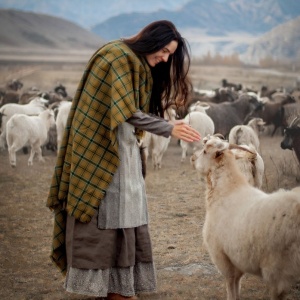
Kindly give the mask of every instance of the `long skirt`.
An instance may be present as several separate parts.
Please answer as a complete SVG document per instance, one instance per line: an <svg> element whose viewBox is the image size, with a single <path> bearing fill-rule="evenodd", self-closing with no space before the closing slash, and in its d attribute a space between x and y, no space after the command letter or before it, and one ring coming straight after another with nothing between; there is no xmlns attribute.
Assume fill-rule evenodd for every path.
<svg viewBox="0 0 300 300"><path fill-rule="evenodd" d="M98 229L97 224L97 214L92 219L90 223L85 224L77 221L68 215L66 237L68 270L65 282L65 289L69 292L98 297L106 297L108 293L116 293L125 296L131 296L145 292L154 292L156 289L156 280L155 267L153 262L151 242L148 229L148 225L143 225L135 228L117 229Z"/></svg>

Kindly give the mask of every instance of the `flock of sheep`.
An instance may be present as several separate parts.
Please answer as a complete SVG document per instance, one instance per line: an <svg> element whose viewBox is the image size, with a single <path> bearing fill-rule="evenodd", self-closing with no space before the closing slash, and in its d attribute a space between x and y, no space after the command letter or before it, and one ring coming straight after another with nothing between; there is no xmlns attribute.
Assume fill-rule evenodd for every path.
<svg viewBox="0 0 300 300"><path fill-rule="evenodd" d="M274 126L272 136L279 127L284 135L281 145L282 149L294 149L300 164L300 128L299 89L289 93L262 89L260 92L245 90L229 85L228 81L223 81L223 87L213 91L196 91L187 106L178 110L171 106L165 113L165 118L171 120L180 118L199 131L203 139L199 142L189 143L180 141L182 152L181 161L185 161L188 153L192 165L206 181L206 214L203 232L204 241L213 262L226 279L227 295L228 300L240 299L240 280L245 273L251 273L262 277L269 285L272 300L284 299L291 286L300 280L300 187L289 191L281 190L268 194L261 190L264 171L264 162L259 152L259 135L270 123ZM59 148L71 103L63 85L59 85L50 93L32 90L33 95L26 100L20 96L12 103L5 98L7 91L0 91L0 147L2 151L8 148L10 164L16 168L16 152L27 146L31 146L31 153L27 165L32 165L35 154L43 161L42 147L46 145L55 151ZM170 140L147 132L139 146L143 151L144 163L152 156L152 164L155 169L161 168L163 156L168 147ZM20 81L13 81L8 89L13 90L13 84ZM16 90L21 89L18 83Z"/></svg>
<svg viewBox="0 0 300 300"><path fill-rule="evenodd" d="M7 88L0 91L1 98L0 117L0 150L5 151L7 146L11 166L16 168L16 152L23 148L24 152L30 145L31 151L28 161L28 165L32 165L34 156L37 155L39 161L43 161L42 148L46 146L56 152L58 145L61 141L68 114L71 106L71 102L66 92L65 87L60 84L50 92L43 92L33 88L20 94L18 91L24 85L18 80L14 80L9 83Z"/></svg>

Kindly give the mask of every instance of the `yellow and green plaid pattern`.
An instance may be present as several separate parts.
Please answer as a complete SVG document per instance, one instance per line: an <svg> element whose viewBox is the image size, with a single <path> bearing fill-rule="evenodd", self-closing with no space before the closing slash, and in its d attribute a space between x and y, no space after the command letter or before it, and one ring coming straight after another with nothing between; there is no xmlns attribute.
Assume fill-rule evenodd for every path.
<svg viewBox="0 0 300 300"><path fill-rule="evenodd" d="M150 69L145 59L137 56L121 41L115 41L105 45L94 54L88 63L73 100L57 161L46 205L55 212L53 246L51 258L64 273L66 267L65 248L65 230L66 212L81 222L86 222L90 221L115 173L119 163L117 137L117 126L130 117L138 109L147 112L153 83Z"/></svg>

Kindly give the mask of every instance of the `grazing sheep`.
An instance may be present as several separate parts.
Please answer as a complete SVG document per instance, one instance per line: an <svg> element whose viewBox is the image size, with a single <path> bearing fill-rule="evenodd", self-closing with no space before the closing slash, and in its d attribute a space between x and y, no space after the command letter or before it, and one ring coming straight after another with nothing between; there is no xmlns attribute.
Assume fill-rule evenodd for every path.
<svg viewBox="0 0 300 300"><path fill-rule="evenodd" d="M266 125L274 125L274 128L271 134L273 137L278 128L283 127L284 117L284 106L290 103L295 103L295 99L288 94L285 94L285 96L276 102L273 102L267 98L263 98L262 97L263 101L260 106L259 106L250 114L248 116L249 119L245 120L247 123L250 118L257 117L262 118L266 123Z"/></svg>
<svg viewBox="0 0 300 300"><path fill-rule="evenodd" d="M209 106L206 108L199 105L195 107L202 110L203 111L196 110L191 112L184 118L185 122L198 131L203 137L209 134L214 134L215 128L214 123L211 118L207 115L205 111L209 108ZM200 141L192 142L188 142L181 140L180 141L180 145L182 149L181 163L182 162L186 161L186 156L189 149L192 149L192 153L200 149L202 149L203 144L201 140Z"/></svg>
<svg viewBox="0 0 300 300"><path fill-rule="evenodd" d="M222 86L224 87L228 87L233 89L237 91L243 90L241 89L243 88L242 84L237 84L228 82L226 79L222 79Z"/></svg>
<svg viewBox="0 0 300 300"><path fill-rule="evenodd" d="M1 92L0 105L0 107L4 106L5 104L14 103L18 103L19 101L20 95L19 91L11 90L6 90Z"/></svg>
<svg viewBox="0 0 300 300"><path fill-rule="evenodd" d="M13 115L17 113L29 115L36 115L48 108L46 106L47 102L49 101L40 97L36 97L27 104L22 105L22 104L9 103L4 105L0 108L1 121L0 128L1 133L0 136L0 149L3 150L5 149L6 127L6 125L8 121Z"/></svg>
<svg viewBox="0 0 300 300"><path fill-rule="evenodd" d="M238 99L232 102L213 103L209 103L210 108L206 110L207 115L210 116L214 123L215 127L215 132L221 134L225 137L227 137L232 127L236 125L240 125L244 124L245 119L256 107L260 105L260 104L257 98L246 94L242 94L244 95L240 95Z"/></svg>
<svg viewBox="0 0 300 300"><path fill-rule="evenodd" d="M22 92L20 96L19 97L18 103L21 104L27 104L32 100L37 97L43 97L43 93L41 91L37 90L30 90Z"/></svg>
<svg viewBox="0 0 300 300"><path fill-rule="evenodd" d="M299 163L300 165L300 116L298 116L293 119L288 127L284 129L284 137L281 143L281 148L284 149L294 150L295 153L297 157Z"/></svg>
<svg viewBox="0 0 300 300"><path fill-rule="evenodd" d="M23 84L20 80L16 79L13 79L9 82L8 82L6 86L7 86L7 90L8 89L16 91L20 90L23 86Z"/></svg>
<svg viewBox="0 0 300 300"><path fill-rule="evenodd" d="M283 299L291 287L299 281L300 275L300 195L297 189L291 191L281 190L268 194L250 185L239 169L235 155L231 149L235 147L242 148L241 146L233 146L223 141L216 139L208 139L199 155L193 158L198 171L206 178L206 214L203 229L203 239L213 262L226 280L227 300L233 300L240 299L240 280L245 273L256 275L262 278L269 286L272 300ZM246 149L238 154L252 159L256 154Z"/></svg>
<svg viewBox="0 0 300 300"><path fill-rule="evenodd" d="M237 125L233 127L230 131L228 141L232 144L242 145L243 144L249 145L253 145L258 152L260 143L259 138L259 133L263 131L265 123L261 118L253 118L253 119L249 121L247 125Z"/></svg>
<svg viewBox="0 0 300 300"><path fill-rule="evenodd" d="M51 126L55 126L54 112L48 108L47 110L43 111L37 116L30 116L23 114L15 114L11 117L7 123L6 139L8 145L9 157L10 163L12 167L16 167L16 152L28 144L31 146L31 153L28 162L29 166L33 164L33 160L35 153L37 153L39 161L43 161L42 155L42 151L41 146L44 145L47 140L49 130Z"/></svg>
<svg viewBox="0 0 300 300"><path fill-rule="evenodd" d="M224 87L213 90L214 93L210 93L206 92L201 94L202 93L194 93L195 95L195 99L205 102L211 102L215 103L230 102L235 101L238 97L238 96L237 92L227 87Z"/></svg>

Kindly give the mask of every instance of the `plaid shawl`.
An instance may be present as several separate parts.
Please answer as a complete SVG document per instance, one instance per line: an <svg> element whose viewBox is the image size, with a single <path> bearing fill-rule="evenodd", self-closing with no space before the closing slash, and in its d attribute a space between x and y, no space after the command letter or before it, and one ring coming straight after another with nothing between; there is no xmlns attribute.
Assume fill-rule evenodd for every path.
<svg viewBox="0 0 300 300"><path fill-rule="evenodd" d="M119 163L117 136L117 125L127 120L138 109L147 112L153 83L150 69L145 59L137 56L120 40L109 43L97 50L88 63L73 100L54 172L46 205L55 213L53 240L51 258L64 274L66 270L65 233L66 218L67 213L82 222L89 222L97 209L102 198L115 173Z"/></svg>

